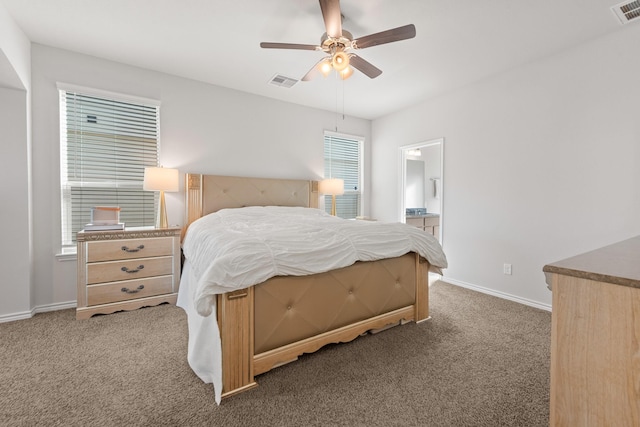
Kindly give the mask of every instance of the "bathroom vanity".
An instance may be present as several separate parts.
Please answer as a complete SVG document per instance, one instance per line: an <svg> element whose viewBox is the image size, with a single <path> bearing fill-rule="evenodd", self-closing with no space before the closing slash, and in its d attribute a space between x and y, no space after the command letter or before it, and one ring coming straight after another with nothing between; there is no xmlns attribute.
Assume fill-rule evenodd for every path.
<svg viewBox="0 0 640 427"><path fill-rule="evenodd" d="M406 209L406 223L413 226L420 228L438 238L440 234L440 215L435 213L427 213L425 209L418 208L414 209Z"/></svg>

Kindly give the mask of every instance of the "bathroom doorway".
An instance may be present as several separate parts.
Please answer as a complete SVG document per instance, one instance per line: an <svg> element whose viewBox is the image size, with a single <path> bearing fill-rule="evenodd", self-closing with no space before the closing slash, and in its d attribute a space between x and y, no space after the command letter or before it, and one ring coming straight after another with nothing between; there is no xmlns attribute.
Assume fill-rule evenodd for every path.
<svg viewBox="0 0 640 427"><path fill-rule="evenodd" d="M401 146L400 151L401 188L400 193L400 215L401 221L422 228L426 231L431 233L443 244L443 226L444 220L443 213L443 205L444 196L443 192L444 138L439 138L409 145Z"/></svg>

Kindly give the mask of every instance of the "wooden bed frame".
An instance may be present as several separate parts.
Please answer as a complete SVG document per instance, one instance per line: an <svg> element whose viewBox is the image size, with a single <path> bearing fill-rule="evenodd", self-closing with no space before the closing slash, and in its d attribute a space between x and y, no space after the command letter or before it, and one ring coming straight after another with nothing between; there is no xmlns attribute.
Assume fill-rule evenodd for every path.
<svg viewBox="0 0 640 427"><path fill-rule="evenodd" d="M359 262L351 266L332 272L300 277L276 277L252 287L217 296L217 320L221 335L222 355L223 398L236 394L257 386L254 377L273 368L295 360L304 353L315 352L326 344L352 341L364 332L380 330L390 325L414 321L419 322L429 319L428 294L428 279L429 263L417 254L411 253L398 258L369 262ZM379 286L389 288L388 292L402 293L395 306L379 308L374 314L346 313L341 321L313 321L325 325L314 331L294 331L294 341L281 343L256 352L256 342L265 341L259 335L265 327L262 313L269 310L265 295L272 291L281 292L283 288L299 289L300 283L309 286L333 287L344 299L335 303L329 298L324 309L315 307L313 311L335 314L338 304L345 305L344 301L353 301L354 285L344 283L355 277L363 277L362 268L383 268L387 275L387 282ZM318 207L317 181L252 178L191 174L187 174L185 182L186 188L186 229L191 222L205 215L222 209L249 206L291 206ZM302 323L293 313L298 313L289 306L282 308L282 315L291 320L289 326ZM277 322L277 329L287 329L285 323L281 320ZM409 287L409 292L400 290L401 286ZM375 272L370 281L381 275ZM396 298L385 296L387 300ZM317 307L317 297L314 303Z"/></svg>

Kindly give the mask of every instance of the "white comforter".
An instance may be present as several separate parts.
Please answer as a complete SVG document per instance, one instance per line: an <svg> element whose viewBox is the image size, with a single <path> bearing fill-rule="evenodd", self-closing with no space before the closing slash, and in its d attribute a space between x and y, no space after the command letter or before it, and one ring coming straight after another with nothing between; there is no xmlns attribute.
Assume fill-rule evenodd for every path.
<svg viewBox="0 0 640 427"><path fill-rule="evenodd" d="M186 259L182 275L177 304L187 312L189 330L188 361L194 372L206 383L213 383L216 403L220 404L222 385L222 361L220 337L215 314L215 294L251 286L276 275L302 275L318 273L350 265L359 260L366 261L398 256L414 250L426 258L434 268L445 268L448 264L437 239L419 229L407 225L364 221L350 221L333 217L317 209L273 207L249 207L238 209L227 209L206 216L191 224L183 243L183 249Z"/></svg>
<svg viewBox="0 0 640 427"><path fill-rule="evenodd" d="M235 209L225 209L199 219L190 225L183 244L184 257L189 260L196 283L193 296L195 309L201 316L209 316L215 303L214 295L255 285L277 275L305 275L319 273L351 265L357 261L367 261L400 256L412 251L426 258L433 267L447 268L447 260L437 239L422 230L405 224L346 220L329 215L319 209L288 207L248 207Z"/></svg>

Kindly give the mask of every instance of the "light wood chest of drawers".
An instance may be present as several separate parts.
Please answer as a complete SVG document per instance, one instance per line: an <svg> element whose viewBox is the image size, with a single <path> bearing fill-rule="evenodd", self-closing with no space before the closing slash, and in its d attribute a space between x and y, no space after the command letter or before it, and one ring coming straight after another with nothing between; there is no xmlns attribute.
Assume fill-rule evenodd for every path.
<svg viewBox="0 0 640 427"><path fill-rule="evenodd" d="M77 288L78 295L76 319L86 319L95 314L107 314L123 310L130 310L165 303L175 304L180 280L180 228L173 227L164 229L146 228L137 228L115 231L80 232L77 235L77 257L78 261Z"/></svg>

